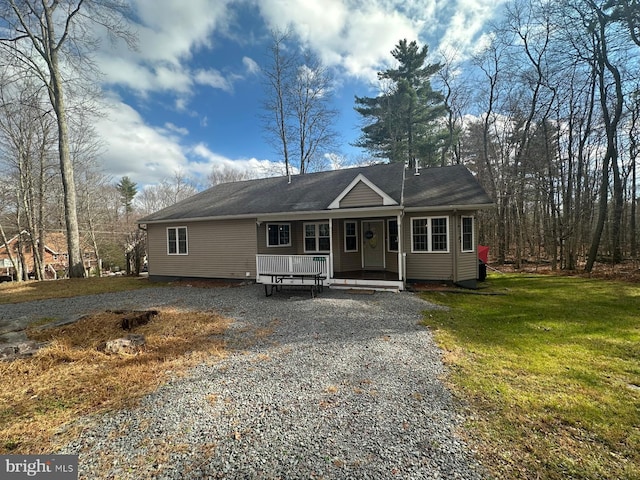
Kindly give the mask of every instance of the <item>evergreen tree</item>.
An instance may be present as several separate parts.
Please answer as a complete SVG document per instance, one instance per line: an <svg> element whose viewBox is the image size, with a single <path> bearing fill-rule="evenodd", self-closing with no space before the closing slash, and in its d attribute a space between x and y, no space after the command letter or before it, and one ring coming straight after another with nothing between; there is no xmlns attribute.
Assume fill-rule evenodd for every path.
<svg viewBox="0 0 640 480"><path fill-rule="evenodd" d="M131 180L128 176L124 176L116 186L116 188L120 196L121 203L125 208L125 214L128 223L129 215L132 211L132 202L137 193L137 184Z"/></svg>
<svg viewBox="0 0 640 480"><path fill-rule="evenodd" d="M392 162L405 161L412 169L415 165L430 166L435 164L439 161L437 152L447 135L444 125L438 122L446 113L443 94L431 88L430 78L441 69L441 64L425 64L428 51L427 45L420 48L415 41L409 42L405 38L390 52L399 63L397 68L378 72L378 79L389 84L388 90L376 97L355 97L355 110L362 115L366 123L362 130L362 135L355 145L369 150L374 156L387 158Z"/></svg>

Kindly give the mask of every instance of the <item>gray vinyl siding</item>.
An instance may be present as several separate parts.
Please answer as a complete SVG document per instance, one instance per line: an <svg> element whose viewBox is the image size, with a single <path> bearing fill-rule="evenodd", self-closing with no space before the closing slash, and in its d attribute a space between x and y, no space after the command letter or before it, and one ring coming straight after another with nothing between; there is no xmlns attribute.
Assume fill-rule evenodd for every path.
<svg viewBox="0 0 640 480"><path fill-rule="evenodd" d="M383 205L383 198L377 193L360 180L340 202L340 208L371 206L379 206Z"/></svg>
<svg viewBox="0 0 640 480"><path fill-rule="evenodd" d="M388 250L385 254L386 256L385 260L386 264L386 270L389 271L398 273L397 263L398 265L398 253L396 252L388 252Z"/></svg>
<svg viewBox="0 0 640 480"><path fill-rule="evenodd" d="M360 251L356 252L344 252L342 247L340 251L341 260L340 267L338 271L336 266L336 271L346 272L351 271L358 271L362 269L362 260Z"/></svg>
<svg viewBox="0 0 640 480"><path fill-rule="evenodd" d="M474 280L478 278L478 265L477 252L469 252L461 253L458 262L458 276L457 281Z"/></svg>
<svg viewBox="0 0 640 480"><path fill-rule="evenodd" d="M340 219L333 222L334 235L333 240L334 266L334 272L340 272L357 271L362 269L361 250L361 225L359 220L355 219ZM352 221L356 222L356 230L358 233L358 251L354 252L345 252L344 229L344 225L345 221Z"/></svg>
<svg viewBox="0 0 640 480"><path fill-rule="evenodd" d="M244 278L256 278L256 227L255 220L238 220L148 225L148 266L150 276L217 278L239 279ZM167 227L187 227L188 255L167 255Z"/></svg>
<svg viewBox="0 0 640 480"><path fill-rule="evenodd" d="M406 278L410 280L439 280L454 281L453 262L453 256L455 237L452 227L455 217L451 216L445 212L430 212L427 214L415 213L405 216L403 223L402 239L403 245L403 251L406 252ZM412 218L423 217L442 217L449 216L449 253L411 253L412 248L411 228Z"/></svg>
<svg viewBox="0 0 640 480"><path fill-rule="evenodd" d="M301 241L302 223L293 221L291 222L279 221L277 222L262 222L257 228L257 249L259 254L274 255L294 255L302 253L304 251L299 249L299 245L302 250ZM290 223L291 246L285 246L267 247L267 223Z"/></svg>
<svg viewBox="0 0 640 480"><path fill-rule="evenodd" d="M307 254L311 255L314 253L306 253L304 242L304 223L327 223L327 219L317 219L319 220L297 221L293 221L263 222L257 229L257 235L258 253L269 255L303 255ZM267 247L267 223L285 223L290 224L291 246L287 246ZM323 255L328 254L328 252L318 252ZM332 241L336 241L335 232ZM333 226L335 228L335 221Z"/></svg>

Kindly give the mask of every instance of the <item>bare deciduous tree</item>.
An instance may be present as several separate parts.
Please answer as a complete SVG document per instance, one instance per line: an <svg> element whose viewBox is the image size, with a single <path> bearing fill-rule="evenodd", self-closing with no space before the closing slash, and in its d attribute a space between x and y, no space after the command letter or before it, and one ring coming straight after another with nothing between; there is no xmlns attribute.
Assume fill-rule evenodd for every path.
<svg viewBox="0 0 640 480"><path fill-rule="evenodd" d="M69 276L74 277L83 277L85 273L81 253L74 172L69 143L69 129L67 115L67 90L65 82L65 69L74 69L77 73L90 71L89 53L93 46L90 21L105 27L112 33L121 35L129 40L121 15L125 5L121 0L9 0L0 7L0 17L6 26L4 38L0 38L0 43L5 53L16 59L16 78L28 77L38 80L46 89L57 123L58 152L64 195L65 218L69 264Z"/></svg>
<svg viewBox="0 0 640 480"><path fill-rule="evenodd" d="M330 106L332 95L332 78L329 70L315 55L308 51L300 53L290 30L282 31L274 30L272 36L267 63L263 68L265 96L263 107L266 113L263 118L266 134L285 164L285 174L290 175L295 157L297 171L302 174L313 169L314 165L320 164L317 158L335 148L338 135L333 126L338 112Z"/></svg>
<svg viewBox="0 0 640 480"><path fill-rule="evenodd" d="M135 204L138 211L144 215L147 215L172 205L197 193L197 189L192 181L187 178L184 173L179 170L174 173L172 178L162 180L159 184L147 186L140 191L136 197Z"/></svg>

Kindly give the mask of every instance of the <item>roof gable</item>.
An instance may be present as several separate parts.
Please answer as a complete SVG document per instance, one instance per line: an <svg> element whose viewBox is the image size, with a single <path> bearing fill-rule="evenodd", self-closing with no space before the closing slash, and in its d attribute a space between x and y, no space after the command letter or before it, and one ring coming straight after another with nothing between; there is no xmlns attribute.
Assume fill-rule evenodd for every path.
<svg viewBox="0 0 640 480"><path fill-rule="evenodd" d="M332 209L341 208L341 202L357 187L362 183L381 198L381 203L378 205L398 205L398 202L393 199L361 173L353 179L353 180L329 205L327 208ZM361 206L370 206L370 204L366 205L358 205Z"/></svg>

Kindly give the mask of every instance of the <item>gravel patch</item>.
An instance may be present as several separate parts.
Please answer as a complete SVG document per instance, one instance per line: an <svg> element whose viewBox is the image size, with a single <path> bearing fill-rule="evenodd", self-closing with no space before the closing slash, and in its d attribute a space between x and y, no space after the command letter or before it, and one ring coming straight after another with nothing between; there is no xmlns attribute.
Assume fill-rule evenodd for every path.
<svg viewBox="0 0 640 480"><path fill-rule="evenodd" d="M80 454L80 479L280 478L373 479L393 478L414 479L479 479L487 476L456 432L463 419L439 377L444 373L440 352L427 329L418 324L422 311L435 307L408 292L359 295L327 289L314 300L306 293L280 292L267 299L261 286L250 286L210 289L171 287L43 302L0 306L0 317L41 315L63 317L112 308L159 308L171 306L188 310L215 310L235 320L225 335L232 354L213 365L198 365L186 377L174 379L143 400L138 408L79 420L85 426L81 435L58 453Z"/></svg>

